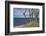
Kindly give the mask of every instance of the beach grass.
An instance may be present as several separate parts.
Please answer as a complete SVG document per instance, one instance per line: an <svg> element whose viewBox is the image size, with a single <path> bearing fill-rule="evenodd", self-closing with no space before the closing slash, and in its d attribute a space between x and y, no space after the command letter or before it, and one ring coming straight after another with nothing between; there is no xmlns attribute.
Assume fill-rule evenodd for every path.
<svg viewBox="0 0 46 36"><path fill-rule="evenodd" d="M39 22L38 24L37 20L32 20L32 22L28 22L28 23L23 26L25 27L39 27Z"/></svg>

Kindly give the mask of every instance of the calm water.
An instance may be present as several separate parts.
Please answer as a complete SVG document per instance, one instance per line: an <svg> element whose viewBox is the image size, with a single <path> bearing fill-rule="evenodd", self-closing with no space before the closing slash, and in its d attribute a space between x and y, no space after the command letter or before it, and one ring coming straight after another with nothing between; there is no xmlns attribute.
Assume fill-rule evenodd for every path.
<svg viewBox="0 0 46 36"><path fill-rule="evenodd" d="M28 22L30 22L30 18L25 18L27 19L23 18L14 18L14 26L24 24Z"/></svg>

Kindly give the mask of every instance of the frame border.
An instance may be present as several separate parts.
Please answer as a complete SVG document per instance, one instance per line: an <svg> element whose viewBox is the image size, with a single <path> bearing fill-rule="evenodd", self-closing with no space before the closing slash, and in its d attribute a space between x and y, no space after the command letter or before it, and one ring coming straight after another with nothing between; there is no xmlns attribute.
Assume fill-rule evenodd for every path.
<svg viewBox="0 0 46 36"><path fill-rule="evenodd" d="M40 33L44 33L45 31L45 3L41 3L37 2L39 3L35 2L22 2L18 1L20 2L16 1L5 1L5 35L11 35L24 34L31 34ZM43 22L43 26L42 29L43 27L42 31L30 31L18 32L10 32L10 27L9 29L10 25L10 16L9 5L12 4L22 4L26 5L24 4L29 5L42 5L43 10L42 8L43 13L42 11L43 15L42 16L43 21L41 22Z"/></svg>

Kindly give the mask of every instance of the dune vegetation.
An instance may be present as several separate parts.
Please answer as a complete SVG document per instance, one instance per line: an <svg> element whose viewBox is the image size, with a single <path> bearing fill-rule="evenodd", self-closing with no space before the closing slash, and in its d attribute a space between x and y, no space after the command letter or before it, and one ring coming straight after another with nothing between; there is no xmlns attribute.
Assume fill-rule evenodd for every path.
<svg viewBox="0 0 46 36"><path fill-rule="evenodd" d="M37 20L33 20L30 22L26 22L28 23L23 26L25 27L39 27L39 22L38 24Z"/></svg>

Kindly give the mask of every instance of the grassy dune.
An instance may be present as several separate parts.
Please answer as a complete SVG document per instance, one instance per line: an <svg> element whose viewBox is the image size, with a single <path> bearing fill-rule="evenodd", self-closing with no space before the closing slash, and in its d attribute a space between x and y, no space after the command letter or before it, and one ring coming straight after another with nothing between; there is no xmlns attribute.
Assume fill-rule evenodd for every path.
<svg viewBox="0 0 46 36"><path fill-rule="evenodd" d="M32 22L30 22L24 25L24 27L39 27L39 22L38 24L37 20L32 20Z"/></svg>

